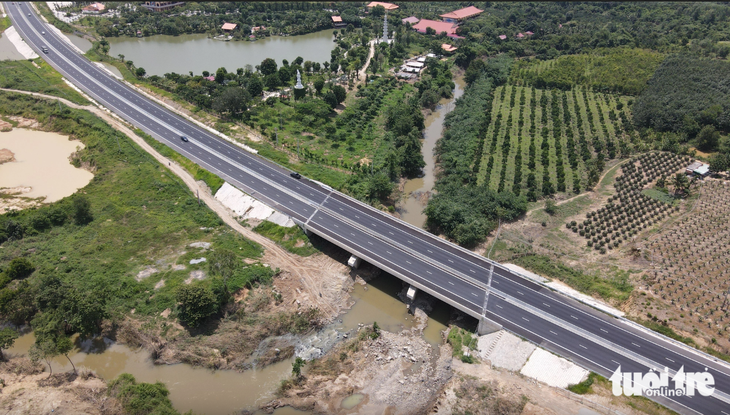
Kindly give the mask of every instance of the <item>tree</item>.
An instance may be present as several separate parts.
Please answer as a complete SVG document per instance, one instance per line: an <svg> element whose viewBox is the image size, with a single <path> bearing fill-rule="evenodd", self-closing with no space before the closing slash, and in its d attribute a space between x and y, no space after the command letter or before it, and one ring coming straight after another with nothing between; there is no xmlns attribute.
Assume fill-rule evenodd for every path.
<svg viewBox="0 0 730 415"><path fill-rule="evenodd" d="M213 100L212 109L222 114L226 113L233 114L237 114L246 110L250 99L248 91L240 87L227 87L218 97Z"/></svg>
<svg viewBox="0 0 730 415"><path fill-rule="evenodd" d="M306 363L307 362L300 357L297 357L295 360L292 365L292 372L297 378L301 378L301 370L302 368Z"/></svg>
<svg viewBox="0 0 730 415"><path fill-rule="evenodd" d="M178 303L179 315L180 321L190 327L196 327L206 318L214 314L218 311L218 302L215 295L211 289L199 284L193 285L183 285L178 289L176 297Z"/></svg>
<svg viewBox="0 0 730 415"><path fill-rule="evenodd" d="M369 181L368 186L368 193L369 197L373 199L382 200L388 197L392 193L393 189L393 184L390 179L385 173L381 171L372 176Z"/></svg>
<svg viewBox="0 0 730 415"><path fill-rule="evenodd" d="M27 258L21 257L17 257L11 260L5 272L8 277L12 280L22 279L26 278L32 274L35 268L31 262Z"/></svg>
<svg viewBox="0 0 730 415"><path fill-rule="evenodd" d="M36 338L35 342L29 351L29 355L32 361L44 360L49 367L50 374L52 374L51 360L56 356L64 355L72 365L75 374L76 369L68 354L73 348L73 344L68 336L65 335L62 318L56 313L49 311L36 316L31 323Z"/></svg>
<svg viewBox="0 0 730 415"><path fill-rule="evenodd" d="M339 85L334 85L332 88L333 93L334 93L337 100L337 103L340 104L346 99L347 94L345 88Z"/></svg>
<svg viewBox="0 0 730 415"><path fill-rule="evenodd" d="M265 76L267 76L273 74L277 72L277 66L278 66L275 60L271 58L265 58L260 65L259 69L261 73Z"/></svg>
<svg viewBox="0 0 730 415"><path fill-rule="evenodd" d="M328 90L325 94L323 99L325 103L329 105L331 109L333 109L338 105L337 98L333 91L332 90Z"/></svg>
<svg viewBox="0 0 730 415"><path fill-rule="evenodd" d="M78 194L73 198L73 214L74 220L77 225L85 225L89 223L93 220L90 203L86 197Z"/></svg>
<svg viewBox="0 0 730 415"><path fill-rule="evenodd" d="M227 70L223 67L217 69L215 77L215 82L222 84L225 79L227 72Z"/></svg>
<svg viewBox="0 0 730 415"><path fill-rule="evenodd" d="M726 171L730 169L730 155L719 153L714 155L710 159L710 171L717 172Z"/></svg>
<svg viewBox="0 0 730 415"><path fill-rule="evenodd" d="M440 97L438 93L432 89L426 89L422 94L420 99L420 103L423 108L434 109L438 103L440 99Z"/></svg>
<svg viewBox="0 0 730 415"><path fill-rule="evenodd" d="M292 61L292 65L297 66L301 66L304 61L304 60L301 56L297 56L299 57L295 58L293 62Z"/></svg>
<svg viewBox="0 0 730 415"><path fill-rule="evenodd" d="M59 354L56 351L55 345L52 341L48 340L40 342L37 339L36 342L30 347L29 352L29 357L32 362L37 362L43 359L49 368L49 377L53 374L52 367L51 363L53 358Z"/></svg>
<svg viewBox="0 0 730 415"><path fill-rule="evenodd" d="M289 68L284 66L278 69L278 76L281 82L281 84L285 85L291 80L291 76L292 74Z"/></svg>
<svg viewBox="0 0 730 415"><path fill-rule="evenodd" d="M256 97L261 96L263 89L263 84L258 76L253 76L248 83L247 88L248 92L251 97Z"/></svg>
<svg viewBox="0 0 730 415"><path fill-rule="evenodd" d="M402 170L405 175L409 177L414 177L420 174L425 164L421 151L422 145L420 140L421 134L415 127L407 136L402 138L402 144L399 149Z"/></svg>
<svg viewBox="0 0 730 415"><path fill-rule="evenodd" d="M700 131L697 135L698 147L699 148L704 151L710 152L715 150L719 142L720 134L713 125L705 125Z"/></svg>
<svg viewBox="0 0 730 415"><path fill-rule="evenodd" d="M141 78L145 76L146 74L145 68L139 67L137 69L136 67L135 75L139 78ZM127 61L130 62L132 61Z"/></svg>
<svg viewBox="0 0 730 415"><path fill-rule="evenodd" d="M686 175L687 174L681 173L677 173L674 178L673 182L675 195L680 195L685 194L688 190L690 185L689 180Z"/></svg>
<svg viewBox="0 0 730 415"><path fill-rule="evenodd" d="M317 95L320 95L322 90L324 86L324 79L320 76L318 76L313 82Z"/></svg>
<svg viewBox="0 0 730 415"><path fill-rule="evenodd" d="M236 254L231 250L219 248L214 251L208 258L208 267L211 274L215 276L219 276L223 279L226 296L228 293L228 289L227 284L228 280L234 273L238 267L239 261Z"/></svg>
<svg viewBox="0 0 730 415"><path fill-rule="evenodd" d="M153 384L149 383L138 383L132 374L122 373L115 379L109 382L108 390L108 394L119 399L126 413L130 414L139 415L156 414L154 415L173 415L178 413L174 409L168 396L169 392L164 383L158 382Z"/></svg>
<svg viewBox="0 0 730 415"><path fill-rule="evenodd" d="M124 63L125 62L124 58L125 60L125 55L121 54L118 54L119 59Z"/></svg>
<svg viewBox="0 0 730 415"><path fill-rule="evenodd" d="M5 360L2 350L10 348L14 343L14 342L19 336L18 332L11 328L5 328L0 331L0 360Z"/></svg>
<svg viewBox="0 0 730 415"><path fill-rule="evenodd" d="M271 90L276 89L280 84L280 80L277 74L273 73L266 76L264 82L267 88Z"/></svg>
<svg viewBox="0 0 730 415"><path fill-rule="evenodd" d="M547 199L545 202L545 212L551 215L555 214L557 210L557 207L555 201L551 199Z"/></svg>

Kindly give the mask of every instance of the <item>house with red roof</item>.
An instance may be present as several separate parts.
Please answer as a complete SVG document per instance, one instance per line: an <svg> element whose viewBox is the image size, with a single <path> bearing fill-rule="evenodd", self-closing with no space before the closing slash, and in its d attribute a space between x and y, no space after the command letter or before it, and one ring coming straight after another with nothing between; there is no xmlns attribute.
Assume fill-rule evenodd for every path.
<svg viewBox="0 0 730 415"><path fill-rule="evenodd" d="M506 40L507 38L507 36L503 34L501 35L500 35L497 37L501 40Z"/></svg>
<svg viewBox="0 0 730 415"><path fill-rule="evenodd" d="M426 33L426 29L430 27L435 30L436 34L441 34L442 32L446 32L447 36L455 36L456 32L457 25L454 23L422 19L412 28L420 33Z"/></svg>
<svg viewBox="0 0 730 415"><path fill-rule="evenodd" d="M235 30L237 26L237 24L231 23L224 23L221 29L226 32L229 32Z"/></svg>
<svg viewBox="0 0 730 415"><path fill-rule="evenodd" d="M342 27L346 25L347 24L343 22L341 16L331 16L331 17L333 24L334 27Z"/></svg>
<svg viewBox="0 0 730 415"><path fill-rule="evenodd" d="M529 31L525 32L526 33L524 34L529 36L534 34L533 32Z"/></svg>
<svg viewBox="0 0 730 415"><path fill-rule="evenodd" d="M451 12L439 16L444 20L444 22L456 23L461 21L478 15L484 11L472 6L468 7Z"/></svg>
<svg viewBox="0 0 730 415"><path fill-rule="evenodd" d="M520 32L521 33L519 33L515 36L519 39L521 39L525 37L525 35Z"/></svg>
<svg viewBox="0 0 730 415"><path fill-rule="evenodd" d="M441 47L445 52L452 53L458 49L458 48L452 45L443 43L441 46Z"/></svg>
<svg viewBox="0 0 730 415"><path fill-rule="evenodd" d="M372 8L377 6L381 6L385 8L386 11L391 11L399 8L399 6L395 5L396 4L381 2L373 1L367 5L368 8Z"/></svg>

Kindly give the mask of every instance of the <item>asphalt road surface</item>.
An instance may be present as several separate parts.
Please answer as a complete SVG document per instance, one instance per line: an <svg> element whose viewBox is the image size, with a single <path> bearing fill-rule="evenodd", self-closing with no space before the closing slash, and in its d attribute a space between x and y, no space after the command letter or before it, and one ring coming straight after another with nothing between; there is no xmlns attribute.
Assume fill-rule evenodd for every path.
<svg viewBox="0 0 730 415"><path fill-rule="evenodd" d="M704 397L700 395L652 399L682 413L722 414L730 415L730 368L707 355L690 351L659 335L650 334L623 321L595 310L537 284L497 264L306 178L298 180L289 176L290 171L244 150L156 104L88 61L45 26L28 3L6 2L4 6L21 36L41 56L73 83L111 111L193 161L274 208L288 215L318 235L473 316L484 315L516 333L605 377L610 377L620 364L623 372L646 372L650 369L662 370L667 366L672 374L684 365L684 372L702 372L706 368L714 376L716 389L714 396ZM179 138L184 135L190 140L185 143ZM48 47L48 53L43 53L41 46Z"/></svg>

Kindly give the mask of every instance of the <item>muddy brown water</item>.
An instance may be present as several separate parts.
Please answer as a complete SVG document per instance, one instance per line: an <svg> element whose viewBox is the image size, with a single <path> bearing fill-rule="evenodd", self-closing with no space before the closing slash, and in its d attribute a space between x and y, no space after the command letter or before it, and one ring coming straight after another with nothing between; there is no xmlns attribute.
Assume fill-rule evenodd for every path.
<svg viewBox="0 0 730 415"><path fill-rule="evenodd" d="M242 373L231 371L213 371L184 364L170 365L153 365L148 352L141 350L135 350L107 339L81 342L76 338L76 348L68 355L77 367L93 370L104 379L110 380L122 373L130 373L140 382L164 382L170 391L170 398L175 408L182 413L192 409L195 413L211 415L228 414L244 409L252 410L273 398L274 392L281 381L291 375L292 358L260 369L249 370ZM396 297L403 284L396 278L385 274L373 280L365 287L357 284L352 294L356 304L331 325L340 331L357 330L358 323L369 324L376 321L382 329L395 332L413 327L415 323L413 316L408 314L406 305ZM448 320L450 309L445 303L435 304L433 318L429 318L425 336L428 341L437 346L442 343L440 333ZM31 332L20 337L8 352L15 355L27 353L35 338ZM54 373L73 369L65 357L56 357L52 362ZM301 415L310 413L289 408L281 408L273 413L279 415Z"/></svg>
<svg viewBox="0 0 730 415"><path fill-rule="evenodd" d="M0 132L0 148L10 149L17 161L0 164L0 188L7 187L29 186L33 189L22 196L33 198L46 196L45 202L54 202L72 194L89 183L94 174L70 164L68 157L79 148L85 147L80 141L72 140L61 134L17 128L9 132Z"/></svg>
<svg viewBox="0 0 730 415"><path fill-rule="evenodd" d="M424 138L422 142L422 152L426 165L423 170L424 176L419 178L415 178L407 181L404 188L404 198L397 204L396 209L403 220L417 227L423 227L427 217L422 212L426 205L420 200L421 195L432 190L435 182L434 171L436 162L434 152L436 143L443 133L443 123L446 115L453 110L455 100L463 95L465 84L463 77L454 78L455 88L451 99L441 99L437 107L425 120Z"/></svg>
<svg viewBox="0 0 730 415"><path fill-rule="evenodd" d="M174 72L184 74L190 71L197 75L206 70L214 74L218 68L223 67L230 71L234 71L238 68L243 68L248 64L253 66L258 65L266 58L274 58L278 65L282 65L282 60L286 59L291 62L300 55L304 60L322 63L331 59L330 53L336 45L333 41L333 29L297 36L274 36L260 39L256 41L221 41L209 38L206 34L189 34L176 36L160 35L140 38L124 37L108 38L111 56L124 55L126 60L132 60L135 66L144 68L148 74L162 76L166 73Z"/></svg>

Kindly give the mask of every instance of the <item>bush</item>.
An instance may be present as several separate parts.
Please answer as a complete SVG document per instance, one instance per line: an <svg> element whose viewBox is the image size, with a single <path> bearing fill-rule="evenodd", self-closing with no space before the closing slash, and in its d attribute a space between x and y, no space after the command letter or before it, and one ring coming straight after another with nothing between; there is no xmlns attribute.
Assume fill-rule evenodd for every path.
<svg viewBox="0 0 730 415"><path fill-rule="evenodd" d="M137 383L135 378L131 374L123 373L109 383L107 391L109 395L117 398L121 402L126 414L135 415L146 415L150 414L159 415L172 415L179 414L173 407L169 397L168 399L169 392L164 383L158 382L153 384L147 383Z"/></svg>
<svg viewBox="0 0 730 415"><path fill-rule="evenodd" d="M194 284L190 285L183 285L177 291L176 298L178 302L179 318L181 322L191 327L196 327L206 318L218 312L218 299L211 289L200 284Z"/></svg>
<svg viewBox="0 0 730 415"><path fill-rule="evenodd" d="M9 264L5 274L12 280L22 279L26 278L32 274L35 269L33 265L28 259L21 257L17 257L12 260Z"/></svg>

